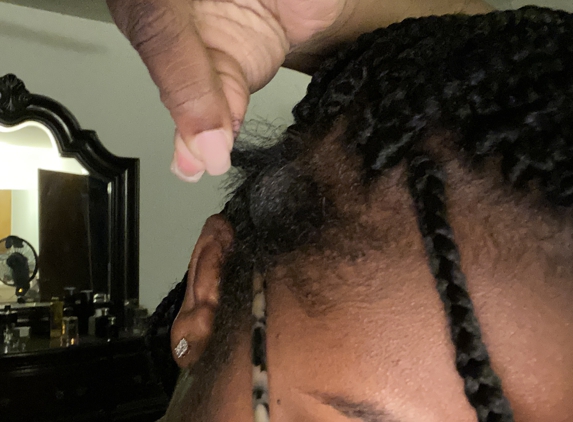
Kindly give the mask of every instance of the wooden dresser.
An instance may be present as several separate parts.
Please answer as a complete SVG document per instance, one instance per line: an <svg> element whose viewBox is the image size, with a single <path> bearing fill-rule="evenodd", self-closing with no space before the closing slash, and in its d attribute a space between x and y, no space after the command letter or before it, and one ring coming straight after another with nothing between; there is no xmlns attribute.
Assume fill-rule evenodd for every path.
<svg viewBox="0 0 573 422"><path fill-rule="evenodd" d="M0 355L0 422L154 422L164 414L168 400L153 373L151 362L142 337L127 336L110 342L101 339L81 338L80 345L64 348L50 346L48 339L32 344L28 352L12 353Z"/></svg>

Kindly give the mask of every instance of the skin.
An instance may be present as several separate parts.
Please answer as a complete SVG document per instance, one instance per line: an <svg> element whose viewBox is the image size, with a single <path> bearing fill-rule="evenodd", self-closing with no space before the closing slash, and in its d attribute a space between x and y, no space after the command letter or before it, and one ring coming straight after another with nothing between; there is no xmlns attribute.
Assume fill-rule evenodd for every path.
<svg viewBox="0 0 573 422"><path fill-rule="evenodd" d="M394 255L370 251L359 264L321 262L320 258L293 266L298 272L318 281L344 281L346 298L321 316L310 315L289 287L289 268L279 266L269 279L268 361L270 369L271 411L274 422L289 421L475 421L475 414L463 394L463 384L453 365L453 352L442 307L428 269L419 238L411 238L407 262L390 258ZM173 170L183 179L194 180L204 171L217 175L229 168L228 153L245 113L249 94L265 85L284 62L291 68L312 72L322 53L356 37L360 33L411 16L464 11L472 14L489 10L482 2L449 1L401 2L398 8L389 3L325 0L308 4L293 0L282 2L208 2L180 0L107 0L117 23L139 52L177 126ZM548 257L532 247L508 256L499 255L500 240L490 232L515 227L523 213L493 208L482 210L484 215L502 219L493 229L467 216L479 206L465 197L451 210L470 290L495 370L500 376L518 421L573 421L573 357L573 323L571 270L547 271L562 249L541 241ZM193 254L185 300L171 332L173 349L183 336L190 342L190 351L177 362L184 369L196 363L212 333L212 325L218 302L218 284L221 259L232 241L232 227L219 215L208 220ZM249 336L243 335L227 366L222 368L203 411L207 417L193 422L251 421L251 365L249 355ZM540 244L539 221L524 220L525 236L512 244L531 246ZM415 227L414 215L401 213L400 225ZM380 283L385 287L372 292L361 287ZM362 410L349 402L362 402ZM341 298L340 292L334 291L332 298ZM172 406L171 415L177 414L177 406ZM570 262L570 244L565 258Z"/></svg>
<svg viewBox="0 0 573 422"><path fill-rule="evenodd" d="M353 41L358 35L406 18L449 13L484 13L493 9L481 0L411 0L405 1L383 0L235 0L231 1L197 0L107 0L110 11L118 27L137 50L159 90L162 101L171 114L176 126L175 147L172 170L180 178L187 181L197 181L205 171L213 175L225 173L230 168L230 150L244 118L250 94L266 85L282 65L311 74L327 55L343 43Z"/></svg>
<svg viewBox="0 0 573 422"><path fill-rule="evenodd" d="M403 206L394 222L404 228L405 240L396 244L397 250L368 251L356 262L341 261L334 264L320 256L299 257L295 262L285 261L268 275L268 358L272 421L309 421L349 422L446 421L474 422L476 417L463 392L463 383L454 366L454 350L450 340L443 307L428 269L412 210ZM462 265L494 368L500 377L518 422L573 421L573 356L573 311L570 304L573 299L572 224L568 219L555 218L548 213L531 212L532 199L508 202L506 193L483 195L492 191L491 183L483 180L469 181L465 174L452 182L465 187L451 196L451 221L462 256ZM232 239L233 228L219 215L208 220L192 257L187 295L172 332L172 347L183 337L191 341L190 353L176 361L184 369L196 362L211 333L210 329L218 300L219 263ZM252 421L249 334L245 333L227 365L218 374L210 399L203 406L204 418L186 417L186 422ZM339 283L321 297L328 305L325 312L311 313L291 287L294 279L302 274L317 283L333 281ZM393 192L382 186L386 193L386 202L396 199L398 205L405 192ZM174 402L166 420L178 420L181 411ZM375 220L380 211L373 206L366 218ZM369 403L369 407L360 409L349 402ZM449 170L454 175L460 172L455 166Z"/></svg>

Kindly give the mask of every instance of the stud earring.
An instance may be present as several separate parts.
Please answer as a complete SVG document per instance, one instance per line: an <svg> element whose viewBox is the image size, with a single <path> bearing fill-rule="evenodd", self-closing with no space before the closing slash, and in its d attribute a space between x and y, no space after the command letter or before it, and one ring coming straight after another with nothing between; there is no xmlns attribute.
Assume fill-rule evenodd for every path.
<svg viewBox="0 0 573 422"><path fill-rule="evenodd" d="M177 345L174 350L175 354L178 359L184 356L188 350L189 349L189 345L186 339L182 338Z"/></svg>

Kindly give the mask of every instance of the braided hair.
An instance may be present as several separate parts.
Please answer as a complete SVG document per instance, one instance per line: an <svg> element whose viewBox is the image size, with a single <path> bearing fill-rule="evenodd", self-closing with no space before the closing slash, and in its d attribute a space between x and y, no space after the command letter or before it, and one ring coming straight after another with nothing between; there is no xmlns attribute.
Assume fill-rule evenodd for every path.
<svg viewBox="0 0 573 422"><path fill-rule="evenodd" d="M300 163L313 145L309 139L322 139L330 133L341 118L345 120L344 135L336 138L348 155L359 159L362 186L367 186L398 164L405 164L409 191L413 201L430 268L446 313L455 350L455 365L464 382L466 395L480 422L513 422L513 414L499 378L493 370L460 264L460 256L447 215L445 173L426 141L435 131L445 130L455 135L455 146L471 166L495 159L504 178L517 189L536 189L554 206L570 206L573 202L573 16L565 12L535 7L473 16L456 15L410 19L364 35L326 62L313 77L306 95L293 111L295 123L286 130L283 141L268 148L234 149L232 159L240 178L223 212L235 229L235 240L223 267L220 310L215 320L215 332L241 315L248 315L253 273L269 271L281 255L308 244L319 244L321 232L336 218L337 210L323 183ZM179 307L183 289L180 285L158 306L153 322L170 324Z"/></svg>

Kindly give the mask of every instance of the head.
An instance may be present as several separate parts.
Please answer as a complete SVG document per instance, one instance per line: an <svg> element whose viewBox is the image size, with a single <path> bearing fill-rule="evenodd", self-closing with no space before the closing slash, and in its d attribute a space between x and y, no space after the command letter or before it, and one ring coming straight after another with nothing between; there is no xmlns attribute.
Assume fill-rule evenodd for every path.
<svg viewBox="0 0 573 422"><path fill-rule="evenodd" d="M278 144L265 148L237 149L232 153L238 180L222 213L208 220L193 253L187 276L159 307L153 321L171 326L171 349L184 337L190 345L187 354L175 359L183 371L167 420L207 422L252 420L252 333L253 285L266 291L266 333L254 332L266 336L266 351L253 351L260 370L268 369L268 404L273 421L476 421L533 421L564 421L573 420L573 307L572 222L573 182L573 18L566 13L530 8L473 17L454 16L411 20L365 35L326 64L314 77L307 94L294 111L295 121Z"/></svg>

